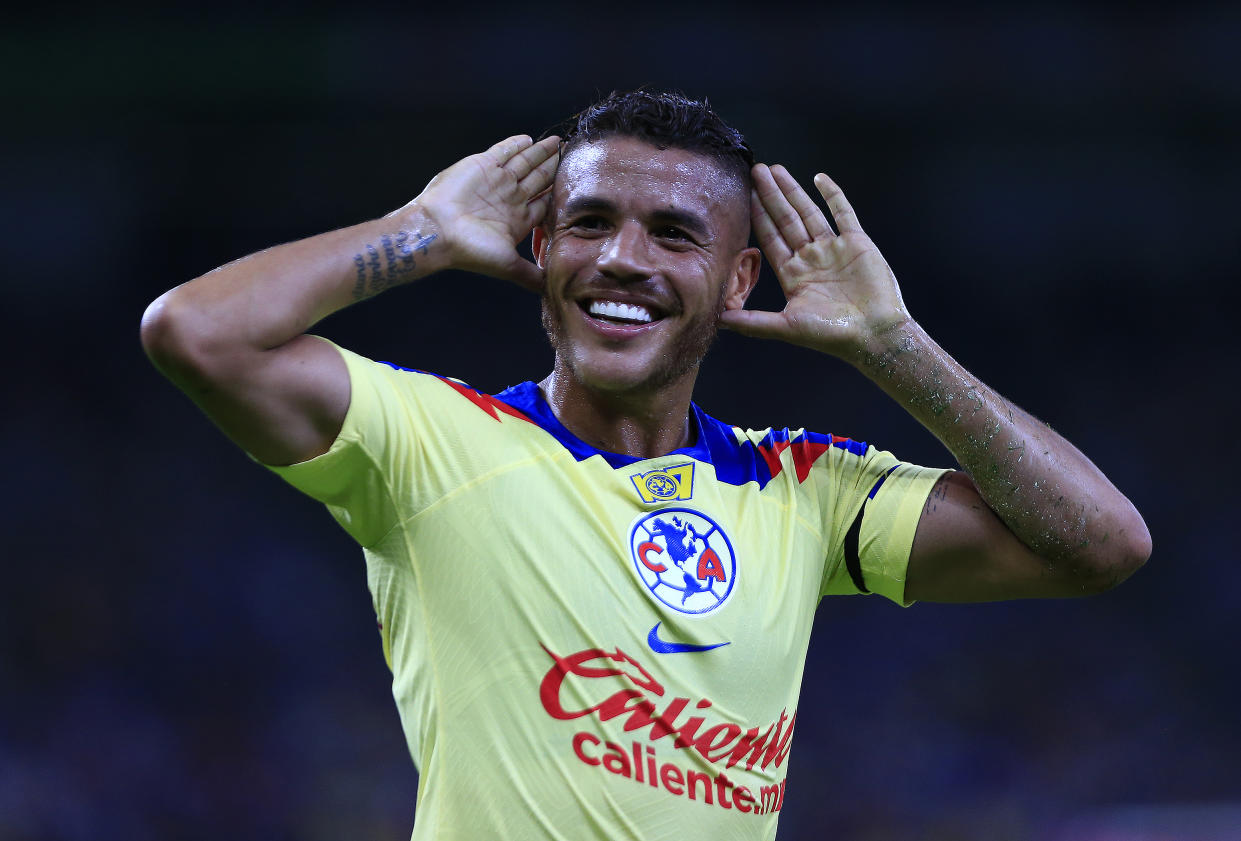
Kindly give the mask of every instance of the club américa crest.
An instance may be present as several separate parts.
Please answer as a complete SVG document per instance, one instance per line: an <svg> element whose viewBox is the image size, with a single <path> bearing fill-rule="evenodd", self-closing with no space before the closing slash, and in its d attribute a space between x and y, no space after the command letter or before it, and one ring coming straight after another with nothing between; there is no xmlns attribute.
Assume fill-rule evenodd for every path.
<svg viewBox="0 0 1241 841"><path fill-rule="evenodd" d="M665 508L639 516L631 528L630 545L635 573L652 596L664 605L684 614L704 614L722 607L733 591L737 575L737 565L731 542L717 523L700 512L685 508Z"/></svg>

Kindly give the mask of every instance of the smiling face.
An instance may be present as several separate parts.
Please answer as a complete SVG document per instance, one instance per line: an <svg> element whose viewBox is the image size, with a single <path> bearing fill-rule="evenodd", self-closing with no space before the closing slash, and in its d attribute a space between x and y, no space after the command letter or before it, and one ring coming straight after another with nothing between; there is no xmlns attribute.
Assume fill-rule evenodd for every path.
<svg viewBox="0 0 1241 841"><path fill-rule="evenodd" d="M758 249L747 248L749 198L744 184L708 157L676 148L660 149L638 139L618 136L574 146L562 161L555 183L553 204L546 227L535 231L534 251L547 274L542 317L556 354L557 375L569 374L575 382L592 390L611 393L653 392L677 384L692 384L698 365L715 336L721 310L742 306L758 275Z"/></svg>

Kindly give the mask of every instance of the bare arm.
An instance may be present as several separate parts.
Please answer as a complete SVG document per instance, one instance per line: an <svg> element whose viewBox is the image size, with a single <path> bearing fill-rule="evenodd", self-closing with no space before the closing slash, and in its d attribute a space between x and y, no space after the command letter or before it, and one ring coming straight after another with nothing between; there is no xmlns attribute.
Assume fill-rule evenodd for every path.
<svg viewBox="0 0 1241 841"><path fill-rule="evenodd" d="M1085 595L1108 589L1128 577L1150 554L1150 536L1137 510L1087 457L1051 428L1019 408L973 377L911 321L891 329L854 363L943 442L966 472L945 475L934 489L918 525L908 573L906 597L936 601L978 601L1017 597L1051 597Z"/></svg>
<svg viewBox="0 0 1241 841"><path fill-rule="evenodd" d="M1150 556L1150 536L1138 511L1082 453L1058 434L978 381L936 344L908 314L891 271L838 187L822 173L814 179L840 231L834 234L821 210L782 167L755 167L754 226L757 235L784 288L788 302L782 313L731 310L724 315L725 326L752 335L781 339L836 355L858 368L942 441L966 472L947 474L936 486L920 520L911 555L906 588L907 598L940 601L974 601L1024 597L1070 596L1102 591L1124 579Z"/></svg>
<svg viewBox="0 0 1241 841"><path fill-rule="evenodd" d="M551 184L557 162L558 137L534 143L522 135L501 142L484 152L464 159L440 174L409 204L383 218L276 247L242 258L171 290L152 303L143 316L141 334L144 348L158 368L193 399L232 440L268 464L292 464L325 452L338 433L349 404L349 380L343 361L329 345L304 334L314 323L349 304L448 267L500 277L533 289L541 287L541 271L518 255L515 245L546 212L545 191Z"/></svg>

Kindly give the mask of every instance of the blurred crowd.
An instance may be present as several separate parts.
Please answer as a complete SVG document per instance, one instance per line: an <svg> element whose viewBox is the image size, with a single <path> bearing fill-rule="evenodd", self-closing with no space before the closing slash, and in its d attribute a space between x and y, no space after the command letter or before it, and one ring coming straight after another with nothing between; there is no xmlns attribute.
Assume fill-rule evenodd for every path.
<svg viewBox="0 0 1241 841"><path fill-rule="evenodd" d="M687 7L654 27L640 8L608 28L564 13L537 22L515 12L480 23L446 11L255 13L226 5L216 16L23 18L0 34L6 110L2 220L9 395L0 423L9 478L0 514L0 841L406 838L419 785L393 707L359 550L323 511L240 454L143 359L136 328L144 305L165 289L257 248L379 215L409 200L436 171L512 132L538 133L612 88L654 84L706 96L751 139L761 160L785 163L805 184L822 169L841 184L895 271L913 315L975 374L1057 428L1094 459L1145 514L1156 548L1148 567L1113 592L1084 601L900 608L873 598L824 601L808 659L781 838L1198 841L1241 837L1241 690L1234 593L1241 585L1235 517L1236 332L1241 120L1241 15L1224 7L1113 16L1042 4L982 17L959 10L822 11L771 29L740 7ZM463 378L488 392L543 375L551 362L533 298L493 281L447 274L330 318L318 331L364 354ZM708 412L742 426L802 426L870 441L911 461L942 465L950 457L931 437L846 366L800 350L724 335L706 363L697 398ZM780 306L769 273L753 305Z"/></svg>

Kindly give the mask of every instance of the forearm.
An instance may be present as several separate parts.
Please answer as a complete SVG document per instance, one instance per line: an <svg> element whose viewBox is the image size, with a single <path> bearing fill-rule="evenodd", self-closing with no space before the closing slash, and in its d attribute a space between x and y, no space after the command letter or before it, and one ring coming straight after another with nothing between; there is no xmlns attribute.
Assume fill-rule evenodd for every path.
<svg viewBox="0 0 1241 841"><path fill-rule="evenodd" d="M1150 538L1141 517L1132 505L1090 460L1060 435L983 384L940 348L912 319L873 338L850 361L940 439L970 475L986 503L1027 547L1050 562L1067 562L1077 568L1122 577L1150 553Z"/></svg>
<svg viewBox="0 0 1241 841"><path fill-rule="evenodd" d="M183 351L199 353L259 352L276 348L305 332L312 324L354 302L438 270L439 236L434 226L414 204L383 218L267 249L225 265L172 290L155 301L144 316L144 343L158 354L159 344L179 346Z"/></svg>

